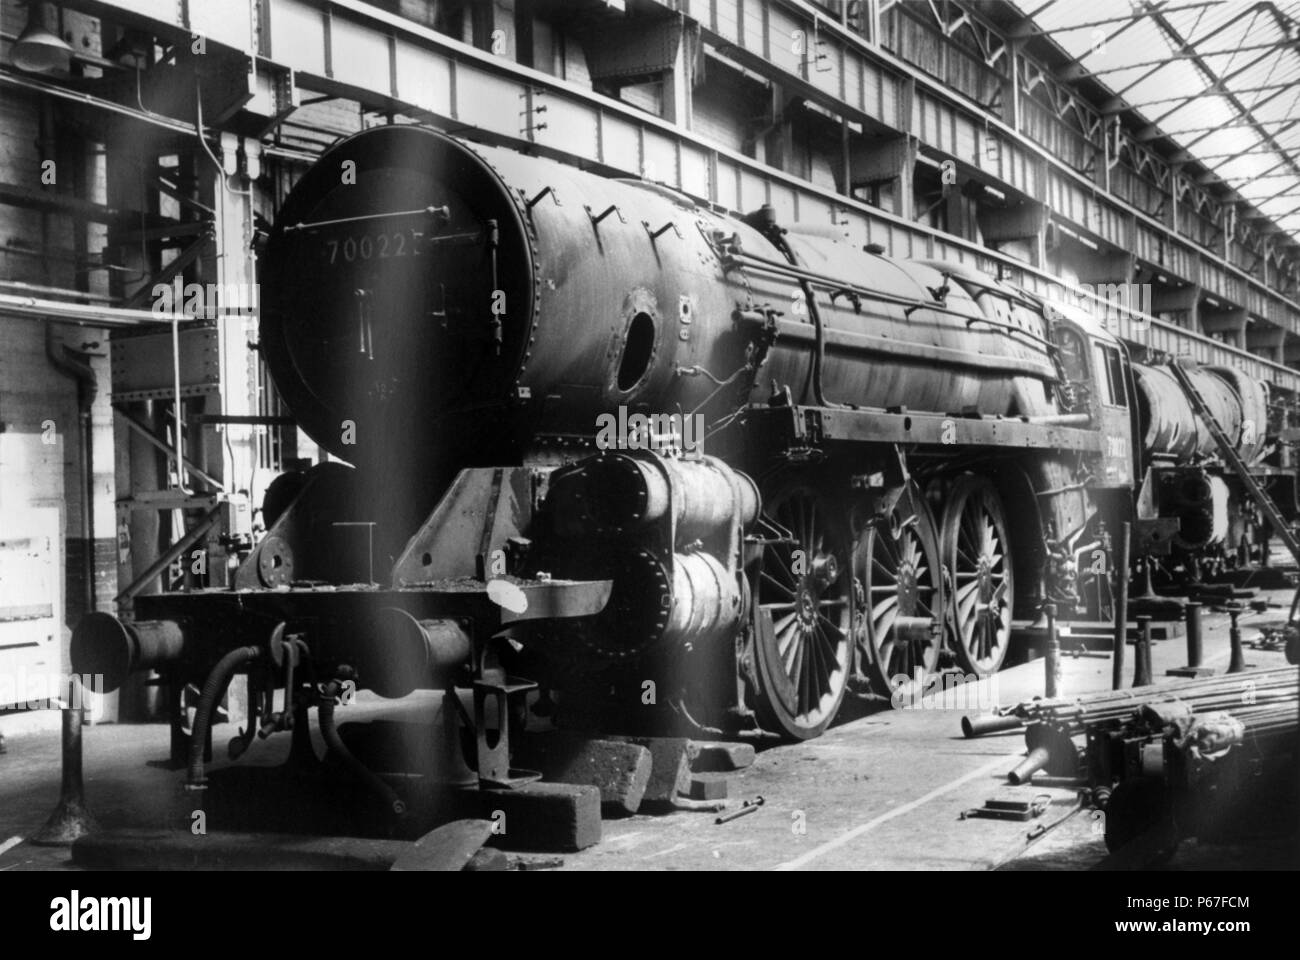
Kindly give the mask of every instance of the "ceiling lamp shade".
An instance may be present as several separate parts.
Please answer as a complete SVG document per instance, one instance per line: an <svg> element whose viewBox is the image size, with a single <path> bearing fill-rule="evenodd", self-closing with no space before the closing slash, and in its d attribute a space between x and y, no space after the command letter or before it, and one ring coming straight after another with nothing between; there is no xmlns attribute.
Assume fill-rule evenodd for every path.
<svg viewBox="0 0 1300 960"><path fill-rule="evenodd" d="M41 2L33 2L28 5L28 23L12 46L10 55L14 66L23 71L41 73L68 70L73 49L60 38L44 26Z"/></svg>

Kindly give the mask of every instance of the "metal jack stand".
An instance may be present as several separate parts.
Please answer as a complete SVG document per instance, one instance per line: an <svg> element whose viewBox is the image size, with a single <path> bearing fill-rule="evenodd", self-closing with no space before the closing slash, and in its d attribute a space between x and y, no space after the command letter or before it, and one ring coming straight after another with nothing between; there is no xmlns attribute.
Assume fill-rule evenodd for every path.
<svg viewBox="0 0 1300 960"><path fill-rule="evenodd" d="M474 712L473 725L475 732L479 782L482 786L513 787L541 780L541 772L511 768L510 763L512 708L515 698L522 704L522 698L537 687L536 683L507 675L498 660L490 639L478 651L473 689Z"/></svg>
<svg viewBox="0 0 1300 960"><path fill-rule="evenodd" d="M1216 672L1213 668L1202 666L1202 622L1201 618L1202 604L1189 600L1184 607L1186 623L1187 665L1182 667L1167 670L1165 675L1186 678L1193 678L1212 675Z"/></svg>
<svg viewBox="0 0 1300 960"><path fill-rule="evenodd" d="M1047 623L1047 635L1044 660L1045 676L1045 697L1052 700L1058 696L1062 678L1059 641L1056 622L1056 604L1048 602L1042 605Z"/></svg>
<svg viewBox="0 0 1300 960"><path fill-rule="evenodd" d="M1245 664L1244 659L1241 631L1239 625L1239 616L1245 609L1243 605L1235 602L1227 604L1224 608L1231 618L1230 635L1231 653L1229 666L1225 673L1232 674L1239 673L1254 668L1254 664Z"/></svg>
<svg viewBox="0 0 1300 960"><path fill-rule="evenodd" d="M47 846L67 846L82 837L97 831L99 827L87 809L84 800L84 785L82 773L82 736L83 710L66 708L62 712L62 775L60 800L45 825L28 841L34 845Z"/></svg>
<svg viewBox="0 0 1300 960"><path fill-rule="evenodd" d="M1138 603L1158 603L1167 599L1155 592L1153 582L1153 558L1148 554L1144 554L1141 560L1144 589L1142 593L1130 598L1131 602Z"/></svg>
<svg viewBox="0 0 1300 960"><path fill-rule="evenodd" d="M1112 689L1121 689L1123 685L1124 657L1127 640L1130 558L1132 532L1130 523L1126 521L1121 524L1119 552L1115 568L1118 574L1118 589L1114 609L1114 619L1112 661Z"/></svg>
<svg viewBox="0 0 1300 960"><path fill-rule="evenodd" d="M1146 615L1139 615L1137 619L1139 624L1140 634L1135 647L1133 687L1140 687L1152 684L1150 647L1151 643L1151 617Z"/></svg>

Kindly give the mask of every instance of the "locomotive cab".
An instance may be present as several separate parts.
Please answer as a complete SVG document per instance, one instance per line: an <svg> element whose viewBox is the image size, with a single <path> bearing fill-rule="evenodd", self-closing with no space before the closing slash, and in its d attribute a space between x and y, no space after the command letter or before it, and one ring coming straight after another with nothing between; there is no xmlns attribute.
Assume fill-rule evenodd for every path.
<svg viewBox="0 0 1300 960"><path fill-rule="evenodd" d="M1126 347L1084 310L1053 304L1052 338L1057 347L1062 383L1061 389L1064 407L1071 413L1087 413L1093 427L1101 432L1104 439L1098 471L1091 485L1096 488L1131 487L1137 468L1132 440L1135 390L1131 363Z"/></svg>

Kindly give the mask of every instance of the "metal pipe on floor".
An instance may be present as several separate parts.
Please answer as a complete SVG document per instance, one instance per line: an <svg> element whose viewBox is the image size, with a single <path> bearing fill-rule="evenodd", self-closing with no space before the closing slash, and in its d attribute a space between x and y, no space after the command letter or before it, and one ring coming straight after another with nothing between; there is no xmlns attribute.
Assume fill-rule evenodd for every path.
<svg viewBox="0 0 1300 960"><path fill-rule="evenodd" d="M1115 603L1114 620L1112 671L1112 690L1122 689L1127 631L1131 537L1131 524L1126 521L1121 524L1119 552L1115 567L1119 580L1118 596Z"/></svg>
<svg viewBox="0 0 1300 960"><path fill-rule="evenodd" d="M1045 767L1051 759L1049 751L1046 747L1040 746L1031 750L1024 761L1017 765L1008 775L1009 782L1014 785L1022 785L1032 780L1034 774Z"/></svg>

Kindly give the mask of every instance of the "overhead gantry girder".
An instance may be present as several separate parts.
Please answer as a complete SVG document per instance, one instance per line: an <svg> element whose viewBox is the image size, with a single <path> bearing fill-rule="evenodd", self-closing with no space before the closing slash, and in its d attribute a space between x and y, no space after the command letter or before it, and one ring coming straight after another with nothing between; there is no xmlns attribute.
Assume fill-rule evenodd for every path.
<svg viewBox="0 0 1300 960"><path fill-rule="evenodd" d="M664 180L713 202L736 203L742 198L716 195L721 174L731 183L756 176L795 206L848 210L855 223L882 234L907 232L907 245L985 260L1030 279L1035 269L958 238L898 219L859 201L766 166L655 117L462 43L357 0L261 0L267 44L239 41L259 66L281 56L303 89L355 100L369 109L428 119L452 130L474 124L476 136L618 172L638 174L638 160L654 149L669 159ZM900 91L896 115L860 109L863 124L892 126L896 134L915 138L932 157L944 148L922 131L912 131L911 101L920 95L959 121L982 124L999 157L1010 156L1102 206L1107 219L1120 218L1148 235L1166 237L1180 270L1214 269L1220 279L1207 280L1207 289L1242 289L1263 304L1279 294L1255 288L1240 267L1194 246L1191 237L1179 235L1128 202L1098 190L1098 180L1056 162L1046 149L848 29L822 11L796 0L771 0L760 7L764 15L809 31L817 23L823 51L833 70L817 74L768 58L754 65L764 75L840 118L852 109L847 100L858 95L848 80L868 74L890 78ZM508 88L545 90L553 130L541 137L503 123L517 111L500 110L483 120L458 97L457 88L490 79L483 92L505 97ZM680 0L672 4L653 4L707 25L714 0ZM192 0L174 13L162 12L172 37L187 36L186 10L210 5L207 0ZM558 130L587 130L588 125L597 132L594 155L585 144L560 137ZM127 7L125 1L67 0L72 5L110 10ZM631 158L610 154L614 134L631 136ZM1287 303L1278 313L1300 326L1300 307ZM1169 165L1151 156L1150 170L1170 176ZM278 51L271 46L277 33L295 38ZM965 30L975 18L950 18L955 30ZM1092 141L1100 141L1101 129L1093 124Z"/></svg>

